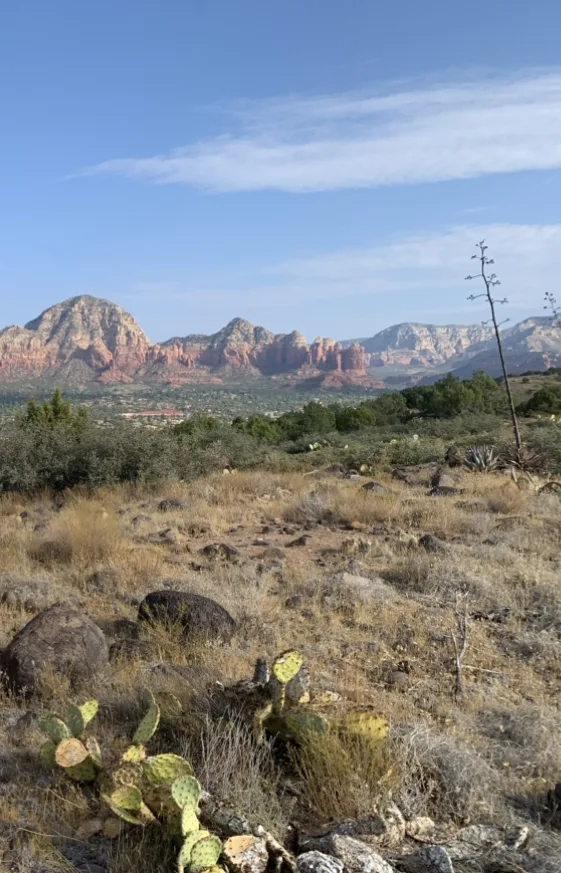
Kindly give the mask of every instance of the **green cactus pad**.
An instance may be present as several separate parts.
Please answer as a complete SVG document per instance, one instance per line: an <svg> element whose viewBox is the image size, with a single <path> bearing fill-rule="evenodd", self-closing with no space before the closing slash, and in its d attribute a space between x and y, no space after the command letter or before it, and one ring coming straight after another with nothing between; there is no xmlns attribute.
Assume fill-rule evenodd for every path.
<svg viewBox="0 0 561 873"><path fill-rule="evenodd" d="M89 756L89 752L83 743L79 739L72 738L61 741L56 748L55 757L56 763L64 769L75 767L83 763Z"/></svg>
<svg viewBox="0 0 561 873"><path fill-rule="evenodd" d="M380 743L386 740L389 728L388 723L384 718L379 717L372 713L353 710L346 714L342 720L342 728L350 734L373 743Z"/></svg>
<svg viewBox="0 0 561 873"><path fill-rule="evenodd" d="M102 799L112 812L121 819L131 824L138 825L142 825L145 823L140 816L129 811L122 807L120 807L113 803L110 797L106 795L102 795Z"/></svg>
<svg viewBox="0 0 561 873"><path fill-rule="evenodd" d="M65 775L77 782L93 782L96 778L96 769L93 760L89 757L82 762L82 763L65 769Z"/></svg>
<svg viewBox="0 0 561 873"><path fill-rule="evenodd" d="M181 832L183 836L187 836L190 833L197 832L200 826L196 811L188 806L182 809L181 820Z"/></svg>
<svg viewBox="0 0 561 873"><path fill-rule="evenodd" d="M147 696L149 707L148 711L142 720L135 733L133 739L133 743L137 745L142 745L148 742L157 730L160 720L160 709L153 695L148 691Z"/></svg>
<svg viewBox="0 0 561 873"><path fill-rule="evenodd" d="M97 700L90 700L79 706L72 704L67 708L66 717L67 724L73 736L78 737L82 734L89 723L96 716L99 706Z"/></svg>
<svg viewBox="0 0 561 873"><path fill-rule="evenodd" d="M139 763L143 762L146 758L146 751L143 746L132 745L123 754L121 759L122 763Z"/></svg>
<svg viewBox="0 0 561 873"><path fill-rule="evenodd" d="M192 776L185 776L174 781L171 787L171 793L174 800L181 809L189 808L193 810L196 810L200 797L201 791L201 784Z"/></svg>
<svg viewBox="0 0 561 873"><path fill-rule="evenodd" d="M180 871L190 864L192 850L196 843L212 835L206 830L198 831L192 832L186 835L180 850L178 858L178 866Z"/></svg>
<svg viewBox="0 0 561 873"><path fill-rule="evenodd" d="M180 756L173 754L163 754L156 756L148 757L143 763L144 772L147 778L155 785L167 785L171 786L176 780L185 776L192 776L193 772L190 764Z"/></svg>
<svg viewBox="0 0 561 873"><path fill-rule="evenodd" d="M110 796L113 803L119 807L134 812L140 811L143 802L142 793L136 786L129 785L123 786L115 790Z"/></svg>
<svg viewBox="0 0 561 873"><path fill-rule="evenodd" d="M327 728L327 723L325 719L317 713L300 710L286 710L279 721L280 723L278 732L282 734L286 734L298 742L302 742L312 734L319 735L324 734Z"/></svg>
<svg viewBox="0 0 561 873"><path fill-rule="evenodd" d="M88 751L93 762L95 766L100 770L103 766L101 749L97 740L93 737L88 737L85 741L85 746Z"/></svg>
<svg viewBox="0 0 561 873"><path fill-rule="evenodd" d="M62 719L54 713L50 713L42 716L38 719L38 725L40 730L55 743L59 743L63 740L71 738L71 731Z"/></svg>
<svg viewBox="0 0 561 873"><path fill-rule="evenodd" d="M215 866L220 856L222 849L222 841L216 836L209 836L197 842L192 848L189 866L191 873L199 873L199 871Z"/></svg>
<svg viewBox="0 0 561 873"><path fill-rule="evenodd" d="M40 759L44 766L49 767L54 767L56 764L55 751L56 753L56 743L51 740L47 740L42 746L40 752Z"/></svg>
<svg viewBox="0 0 561 873"><path fill-rule="evenodd" d="M278 657L273 664L273 673L276 679L284 685L291 681L298 673L303 665L303 658L300 652L293 650L289 650Z"/></svg>

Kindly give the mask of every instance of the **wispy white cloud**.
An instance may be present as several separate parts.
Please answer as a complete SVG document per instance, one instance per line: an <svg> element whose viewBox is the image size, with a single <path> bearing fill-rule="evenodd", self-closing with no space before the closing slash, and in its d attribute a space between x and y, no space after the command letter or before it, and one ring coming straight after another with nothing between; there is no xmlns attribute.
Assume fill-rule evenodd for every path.
<svg viewBox="0 0 561 873"><path fill-rule="evenodd" d="M208 276L177 284L177 290L153 292L154 296L185 300L195 307L229 307L234 300L240 313L251 307L284 307L335 299L352 303L352 298L362 295L385 295L384 307L399 307L396 296L408 293L419 298L418 308L432 310L438 298L446 312L457 311L458 305L465 309L467 321L478 320L478 304L462 306L468 294L479 289L463 281L464 277L475 268L470 258L477 240L487 239L502 285L500 292L508 297L510 309L533 309L539 313L545 291L557 292L561 270L561 225L525 225L491 224L456 227L444 232L419 233L400 237L365 248L344 250L334 253L287 261L249 272L232 275ZM403 311L403 320L407 320L407 313Z"/></svg>
<svg viewBox="0 0 561 873"><path fill-rule="evenodd" d="M530 71L507 78L494 76L412 89L394 87L385 93L355 93L251 102L238 106L231 118L230 128L217 138L192 143L165 154L151 157L111 159L88 169L85 174L115 174L157 183L184 184L214 191L251 191L271 189L292 192L306 192L425 183L472 178L493 173L509 173L532 170L554 170L561 167L561 70Z"/></svg>

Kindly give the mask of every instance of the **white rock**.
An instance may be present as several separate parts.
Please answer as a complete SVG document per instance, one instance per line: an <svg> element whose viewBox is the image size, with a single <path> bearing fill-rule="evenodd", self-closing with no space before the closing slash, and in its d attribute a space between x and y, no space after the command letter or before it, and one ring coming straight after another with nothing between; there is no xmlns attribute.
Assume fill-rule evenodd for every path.
<svg viewBox="0 0 561 873"><path fill-rule="evenodd" d="M297 859L297 866L300 873L343 873L343 864L340 860L336 858L318 851L311 851L300 855Z"/></svg>

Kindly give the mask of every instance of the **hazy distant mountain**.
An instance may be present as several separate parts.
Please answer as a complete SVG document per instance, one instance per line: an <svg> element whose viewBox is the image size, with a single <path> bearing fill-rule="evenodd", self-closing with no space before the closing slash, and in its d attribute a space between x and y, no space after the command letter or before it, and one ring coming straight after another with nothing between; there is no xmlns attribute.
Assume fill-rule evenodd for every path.
<svg viewBox="0 0 561 873"><path fill-rule="evenodd" d="M312 388L360 386L372 388L394 383L396 371L406 372L401 381L433 380L448 370L467 377L477 368L498 375L498 362L493 332L484 326L436 326L402 322L358 343L319 338L309 344L301 333L275 334L237 317L215 334L178 337L153 345L131 315L111 302L81 295L49 308L24 327L13 326L0 330L0 382L15 383L46 378L68 383L144 381L170 384L238 381L244 377L265 376ZM502 332L506 356L510 371L539 370L561 363L561 330L548 318L531 318Z"/></svg>

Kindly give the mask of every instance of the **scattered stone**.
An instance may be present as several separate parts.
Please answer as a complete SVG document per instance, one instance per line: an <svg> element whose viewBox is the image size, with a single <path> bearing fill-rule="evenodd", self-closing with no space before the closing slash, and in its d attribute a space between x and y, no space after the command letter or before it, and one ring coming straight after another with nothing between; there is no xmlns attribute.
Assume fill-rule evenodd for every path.
<svg viewBox="0 0 561 873"><path fill-rule="evenodd" d="M406 822L406 835L415 838L425 839L431 837L435 829L435 823L429 816L418 816Z"/></svg>
<svg viewBox="0 0 561 873"><path fill-rule="evenodd" d="M184 509L185 507L183 503L175 499L163 499L158 505L158 510L163 513L173 511L179 511Z"/></svg>
<svg viewBox="0 0 561 873"><path fill-rule="evenodd" d="M170 527L160 531L158 535L161 541L174 545L179 542L179 536L178 531L174 528Z"/></svg>
<svg viewBox="0 0 561 873"><path fill-rule="evenodd" d="M304 534L296 539L286 544L286 548L306 546L310 540L309 536Z"/></svg>
<svg viewBox="0 0 561 873"><path fill-rule="evenodd" d="M224 843L222 853L229 869L236 873L263 873L267 867L269 859L266 841L261 838L250 835L233 836Z"/></svg>
<svg viewBox="0 0 561 873"><path fill-rule="evenodd" d="M345 479L352 480L360 479L360 475L359 471L352 469L347 472L344 477Z"/></svg>
<svg viewBox="0 0 561 873"><path fill-rule="evenodd" d="M302 604L303 600L302 595L296 594L286 599L284 604L287 609L298 609Z"/></svg>
<svg viewBox="0 0 561 873"><path fill-rule="evenodd" d="M454 487L458 484L455 478L441 469L439 468L431 478L430 483L431 488L443 488Z"/></svg>
<svg viewBox="0 0 561 873"><path fill-rule="evenodd" d="M297 858L297 866L300 873L343 873L343 864L339 859L318 851L312 851L304 853Z"/></svg>
<svg viewBox="0 0 561 873"><path fill-rule="evenodd" d="M420 852L398 858L399 860L399 869L404 871L404 873L454 873L452 860L447 850L443 846L437 845L425 846Z"/></svg>
<svg viewBox="0 0 561 873"><path fill-rule="evenodd" d="M270 545L270 541L260 537L258 537L253 541L252 545L255 546L267 547Z"/></svg>
<svg viewBox="0 0 561 873"><path fill-rule="evenodd" d="M362 486L365 491L376 493L387 493L388 489L384 487L384 486L377 482L368 482Z"/></svg>
<svg viewBox="0 0 561 873"><path fill-rule="evenodd" d="M315 850L319 852L334 856L342 862L345 873L394 873L394 869L377 853L372 850L364 843L351 837L334 834L329 835L308 840L310 850Z"/></svg>
<svg viewBox="0 0 561 873"><path fill-rule="evenodd" d="M0 601L5 605L11 608L18 608L21 604L17 594L11 589L4 592Z"/></svg>
<svg viewBox="0 0 561 873"><path fill-rule="evenodd" d="M428 552L432 553L436 553L441 552L445 550L445 545L438 538L430 534L426 534L421 536L419 540L419 545L423 548Z"/></svg>
<svg viewBox="0 0 561 873"><path fill-rule="evenodd" d="M459 489L449 486L438 486L432 488L429 493L429 496L451 496L462 493Z"/></svg>
<svg viewBox="0 0 561 873"><path fill-rule="evenodd" d="M34 691L46 671L70 679L73 683L90 678L108 664L108 648L102 630L86 615L63 605L57 605L38 614L20 630L0 657L0 669L9 687L18 693L28 694Z"/></svg>
<svg viewBox="0 0 561 873"><path fill-rule="evenodd" d="M139 606L139 621L157 622L177 624L182 628L185 638L202 637L208 640L225 642L231 639L236 627L234 619L219 603L209 598L193 593L174 590L161 590L148 594Z"/></svg>
<svg viewBox="0 0 561 873"><path fill-rule="evenodd" d="M114 567L105 567L95 571L90 578L89 583L92 587L96 589L101 593L105 594L113 592L116 590L119 577L119 571Z"/></svg>
<svg viewBox="0 0 561 873"><path fill-rule="evenodd" d="M445 454L445 461L448 466L452 468L461 466L463 461L462 456L460 449L455 445L451 445L447 450Z"/></svg>
<svg viewBox="0 0 561 873"><path fill-rule="evenodd" d="M261 560L273 562L281 562L287 559L282 548L270 546L259 555L259 557Z"/></svg>
<svg viewBox="0 0 561 873"><path fill-rule="evenodd" d="M215 544L210 544L204 547L200 550L200 554L211 559L219 559L231 561L239 557L239 550L234 547L224 543L219 543Z"/></svg>

